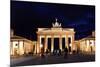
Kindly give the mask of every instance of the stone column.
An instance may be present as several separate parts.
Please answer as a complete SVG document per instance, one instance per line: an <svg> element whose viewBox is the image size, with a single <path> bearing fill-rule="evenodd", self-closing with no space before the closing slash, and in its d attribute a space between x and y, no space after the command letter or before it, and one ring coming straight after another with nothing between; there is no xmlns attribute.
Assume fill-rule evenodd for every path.
<svg viewBox="0 0 100 67"><path fill-rule="evenodd" d="M72 35L71 43L72 45L71 51L75 50L74 38L74 35Z"/></svg>
<svg viewBox="0 0 100 67"><path fill-rule="evenodd" d="M66 35L65 42L65 47L69 48L68 47L68 35Z"/></svg>
<svg viewBox="0 0 100 67"><path fill-rule="evenodd" d="M20 55L20 45L18 40L18 55Z"/></svg>
<svg viewBox="0 0 100 67"><path fill-rule="evenodd" d="M10 44L10 55L14 55L14 54L13 47L14 49L13 45L13 41L11 41Z"/></svg>
<svg viewBox="0 0 100 67"><path fill-rule="evenodd" d="M53 52L54 48L54 38L52 34L51 41L51 52Z"/></svg>
<svg viewBox="0 0 100 67"><path fill-rule="evenodd" d="M89 47L88 48L91 53L92 53L92 45L90 43L90 39L89 41Z"/></svg>
<svg viewBox="0 0 100 67"><path fill-rule="evenodd" d="M23 55L24 53L24 39L23 41Z"/></svg>
<svg viewBox="0 0 100 67"><path fill-rule="evenodd" d="M85 44L83 45L87 45L84 47L87 47L83 50L86 51L88 50L87 44L87 40L83 40L85 41Z"/></svg>
<svg viewBox="0 0 100 67"><path fill-rule="evenodd" d="M14 50L14 45L12 40L12 54L15 55Z"/></svg>
<svg viewBox="0 0 100 67"><path fill-rule="evenodd" d="M44 46L44 44L42 42L42 37L40 35L40 46L39 44L40 54L41 52L41 44L43 48Z"/></svg>
<svg viewBox="0 0 100 67"><path fill-rule="evenodd" d="M35 49L34 48L34 53L37 53L36 50L37 52L37 46L36 48L37 44L37 43L38 42L34 43Z"/></svg>
<svg viewBox="0 0 100 67"><path fill-rule="evenodd" d="M48 46L47 41L47 37L45 35L45 44L44 49L45 53Z"/></svg>
<svg viewBox="0 0 100 67"><path fill-rule="evenodd" d="M59 43L59 47L62 51L62 38L60 34Z"/></svg>
<svg viewBox="0 0 100 67"><path fill-rule="evenodd" d="M36 53L40 53L40 35L38 35L37 38L37 42L36 49Z"/></svg>

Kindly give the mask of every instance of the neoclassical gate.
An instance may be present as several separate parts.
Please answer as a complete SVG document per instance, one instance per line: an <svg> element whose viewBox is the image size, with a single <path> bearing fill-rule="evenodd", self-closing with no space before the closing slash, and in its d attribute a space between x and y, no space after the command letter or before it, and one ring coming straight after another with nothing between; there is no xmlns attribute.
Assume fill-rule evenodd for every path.
<svg viewBox="0 0 100 67"><path fill-rule="evenodd" d="M63 42L62 44L63 39L62 41L63 37L65 40L65 47L67 47L69 49L70 46L72 52L72 50L75 50L74 39L75 32L73 28L63 28L61 27L61 23L58 23L56 18L56 22L53 24L51 25L54 27L50 28L38 28L37 35L37 42L36 49L36 53L40 53L41 51L41 47L40 46L42 45L44 49L44 53L46 50L47 48L48 50L48 38L52 39L51 40L51 52L53 52L54 48L54 42L55 40L53 39L58 38L59 42L58 46L60 47L58 48L62 50L62 46Z"/></svg>

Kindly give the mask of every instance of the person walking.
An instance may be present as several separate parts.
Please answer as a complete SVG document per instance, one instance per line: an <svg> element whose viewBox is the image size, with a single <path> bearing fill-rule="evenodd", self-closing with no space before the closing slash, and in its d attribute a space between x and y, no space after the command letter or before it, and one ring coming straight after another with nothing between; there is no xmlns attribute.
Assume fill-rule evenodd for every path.
<svg viewBox="0 0 100 67"><path fill-rule="evenodd" d="M67 46L64 50L64 58L67 58L68 56L68 50Z"/></svg>

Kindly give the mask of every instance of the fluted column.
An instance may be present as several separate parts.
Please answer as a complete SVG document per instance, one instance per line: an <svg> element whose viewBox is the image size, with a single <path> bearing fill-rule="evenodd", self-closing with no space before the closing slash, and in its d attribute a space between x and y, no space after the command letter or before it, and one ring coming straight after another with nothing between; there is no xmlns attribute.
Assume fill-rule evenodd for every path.
<svg viewBox="0 0 100 67"><path fill-rule="evenodd" d="M36 52L37 50L37 42L35 42L34 45L35 49L34 53L38 53Z"/></svg>
<svg viewBox="0 0 100 67"><path fill-rule="evenodd" d="M13 45L13 41L11 41L10 44L10 55L14 55L14 50L12 49L14 49Z"/></svg>
<svg viewBox="0 0 100 67"><path fill-rule="evenodd" d="M65 47L69 48L68 47L68 35L66 35L65 42Z"/></svg>
<svg viewBox="0 0 100 67"><path fill-rule="evenodd" d="M20 49L19 40L18 43L18 50L17 48L18 52L17 54L20 55Z"/></svg>
<svg viewBox="0 0 100 67"><path fill-rule="evenodd" d="M37 53L41 52L40 51L40 35L37 36L38 40L37 38L37 42L36 49L37 47L36 52Z"/></svg>
<svg viewBox="0 0 100 67"><path fill-rule="evenodd" d="M53 52L54 48L54 38L52 34L51 41L51 52Z"/></svg>
<svg viewBox="0 0 100 67"><path fill-rule="evenodd" d="M48 48L47 41L47 36L45 36L45 44L44 49L46 53L47 46Z"/></svg>
<svg viewBox="0 0 100 67"><path fill-rule="evenodd" d="M71 51L74 50L75 50L74 38L74 35L72 35L71 43L72 45Z"/></svg>
<svg viewBox="0 0 100 67"><path fill-rule="evenodd" d="M62 38L60 34L59 43L59 47L62 51Z"/></svg>

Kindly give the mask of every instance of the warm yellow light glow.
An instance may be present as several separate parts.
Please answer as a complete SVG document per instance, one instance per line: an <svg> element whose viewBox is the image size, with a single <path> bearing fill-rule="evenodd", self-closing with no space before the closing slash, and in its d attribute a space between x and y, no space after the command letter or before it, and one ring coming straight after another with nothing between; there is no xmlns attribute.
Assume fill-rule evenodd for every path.
<svg viewBox="0 0 100 67"><path fill-rule="evenodd" d="M19 48L20 54L19 52L20 55L24 54L24 49L23 44L24 46L23 41L20 41L19 44Z"/></svg>
<svg viewBox="0 0 100 67"><path fill-rule="evenodd" d="M51 52L53 52L53 48L51 48Z"/></svg>
<svg viewBox="0 0 100 67"><path fill-rule="evenodd" d="M11 41L10 46L10 54L13 55L13 46Z"/></svg>
<svg viewBox="0 0 100 67"><path fill-rule="evenodd" d="M44 45L40 44L40 48L44 47L42 46Z"/></svg>
<svg viewBox="0 0 100 67"><path fill-rule="evenodd" d="M18 48L18 41L13 41L13 48Z"/></svg>
<svg viewBox="0 0 100 67"><path fill-rule="evenodd" d="M19 50L18 52L18 44L19 46L18 41L13 41L12 44L13 45L12 50L12 55L18 54Z"/></svg>
<svg viewBox="0 0 100 67"><path fill-rule="evenodd" d="M89 44L89 40L87 40L87 47L88 49L90 42Z"/></svg>
<svg viewBox="0 0 100 67"><path fill-rule="evenodd" d="M91 42L90 45L93 46L94 46L94 41L92 40L89 41Z"/></svg>

